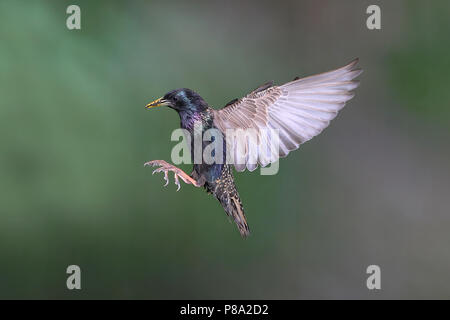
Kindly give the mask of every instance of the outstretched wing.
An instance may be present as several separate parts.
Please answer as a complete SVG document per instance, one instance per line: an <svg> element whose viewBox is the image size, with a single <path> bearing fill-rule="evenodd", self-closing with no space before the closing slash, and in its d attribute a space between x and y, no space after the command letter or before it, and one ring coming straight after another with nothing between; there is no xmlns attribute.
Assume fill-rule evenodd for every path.
<svg viewBox="0 0 450 320"><path fill-rule="evenodd" d="M270 83L265 84L244 97L230 103L222 109L214 111L214 125L226 134L227 143L232 140L232 149L229 162L233 163L237 171L242 171L246 168L252 171L256 169L258 165L264 166L288 155L290 151L297 149L302 144L320 133L354 95L351 91L359 85L359 81L354 80L363 70L354 68L359 60L356 59L344 67L335 70L295 80L279 86L274 86ZM250 129L257 134L258 149L254 147L254 142L239 129ZM263 133L274 129L278 134L279 139L273 139L268 135ZM241 131L241 133L231 139L230 132ZM271 156L267 158L267 151Z"/></svg>

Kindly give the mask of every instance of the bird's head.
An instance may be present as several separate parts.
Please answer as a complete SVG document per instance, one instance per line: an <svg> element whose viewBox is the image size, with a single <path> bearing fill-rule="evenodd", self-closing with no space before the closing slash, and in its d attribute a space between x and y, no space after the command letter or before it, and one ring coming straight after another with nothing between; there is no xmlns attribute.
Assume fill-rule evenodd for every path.
<svg viewBox="0 0 450 320"><path fill-rule="evenodd" d="M179 112L200 112L205 110L208 106L201 96L192 90L185 88L173 90L167 93L162 97L146 105L147 110L148 109L161 106L167 106Z"/></svg>

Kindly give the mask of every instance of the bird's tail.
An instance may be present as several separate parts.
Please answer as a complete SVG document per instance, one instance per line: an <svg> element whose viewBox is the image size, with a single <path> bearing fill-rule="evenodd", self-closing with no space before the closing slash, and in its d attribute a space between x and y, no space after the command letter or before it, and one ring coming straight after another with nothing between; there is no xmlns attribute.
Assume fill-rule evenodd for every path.
<svg viewBox="0 0 450 320"><path fill-rule="evenodd" d="M225 166L222 172L221 178L216 181L212 187L212 192L219 201L223 207L227 215L233 219L237 226L242 237L247 237L250 233L241 201L235 185L234 180L230 166Z"/></svg>
<svg viewBox="0 0 450 320"><path fill-rule="evenodd" d="M232 217L237 226L242 237L246 237L249 236L250 232L246 219L242 203L236 191L236 194L228 197L224 199L225 198L219 199L219 200L228 216Z"/></svg>

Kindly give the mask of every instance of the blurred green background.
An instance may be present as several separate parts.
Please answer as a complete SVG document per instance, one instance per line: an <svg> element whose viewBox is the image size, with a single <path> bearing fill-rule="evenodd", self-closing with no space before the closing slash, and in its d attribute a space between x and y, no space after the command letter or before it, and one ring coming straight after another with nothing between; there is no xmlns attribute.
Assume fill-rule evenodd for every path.
<svg viewBox="0 0 450 320"><path fill-rule="evenodd" d="M141 299L186 298L236 299L365 298L450 298L450 148L450 41L450 1L313 1L201 2L95 1L5 1L0 2L0 298L137 298ZM202 191L184 184L177 194L173 182L165 189L161 175L152 176L142 163L154 159L170 160L172 130L179 126L178 115L170 109L144 110L144 104L179 86L196 90L216 109L271 79L281 84L293 78L338 68L358 56L364 72L355 97L326 131L280 162L280 173L271 177L248 172L235 175L253 235L242 241L235 226L229 223L218 202ZM366 289L366 267L372 264L381 266L383 290L375 292ZM82 291L66 290L66 268L75 263L82 269ZM366 29L366 8L371 4L381 5L382 30L373 31ZM66 29L66 7L72 3L81 6L81 30Z"/></svg>

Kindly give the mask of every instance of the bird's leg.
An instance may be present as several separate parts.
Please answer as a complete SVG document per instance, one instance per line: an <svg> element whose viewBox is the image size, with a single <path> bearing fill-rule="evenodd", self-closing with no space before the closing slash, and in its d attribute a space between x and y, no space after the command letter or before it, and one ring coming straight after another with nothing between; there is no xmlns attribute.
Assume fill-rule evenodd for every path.
<svg viewBox="0 0 450 320"><path fill-rule="evenodd" d="M175 183L178 186L177 191L179 190L181 186L179 180L180 177L186 184L191 184L197 187L202 186L198 182L179 168L175 166L170 164L163 160L155 160L144 163L144 166L160 166L160 168L154 169L153 174L160 172L164 172L164 180L166 181L165 186L169 183L168 176L168 172L171 171L174 173L174 177Z"/></svg>

